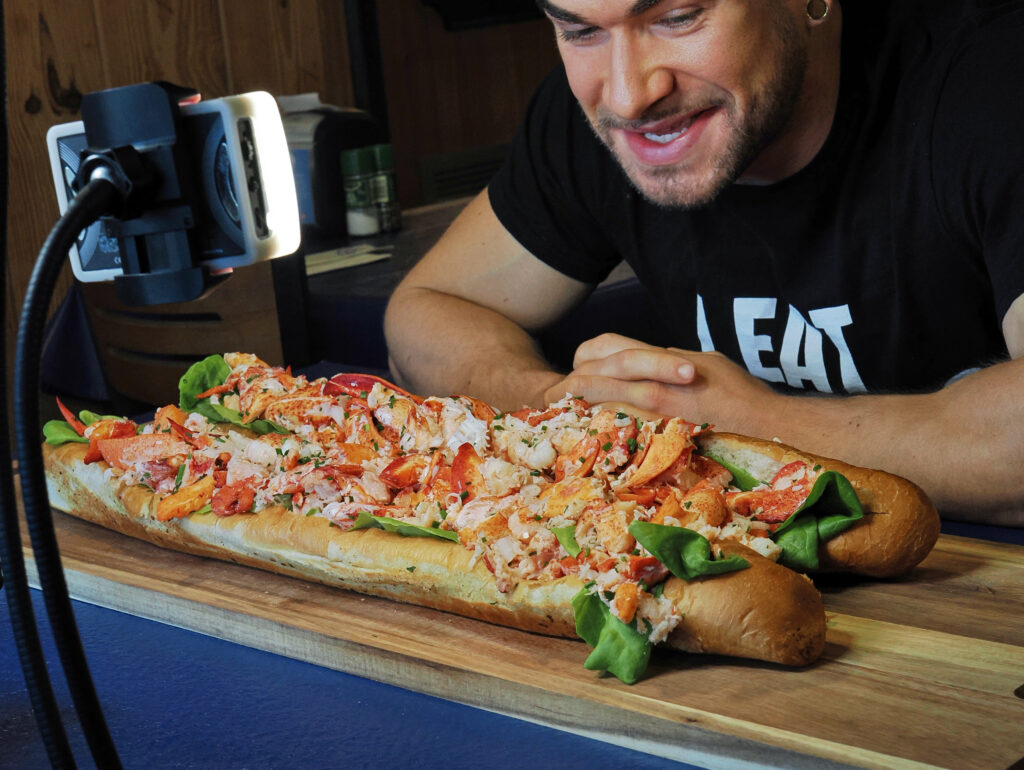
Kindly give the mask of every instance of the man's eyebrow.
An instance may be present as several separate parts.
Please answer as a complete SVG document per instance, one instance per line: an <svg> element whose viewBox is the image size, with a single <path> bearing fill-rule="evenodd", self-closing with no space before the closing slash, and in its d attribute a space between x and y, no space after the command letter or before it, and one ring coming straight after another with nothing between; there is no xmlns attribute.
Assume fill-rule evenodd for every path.
<svg viewBox="0 0 1024 770"><path fill-rule="evenodd" d="M554 5L550 0L537 0L537 4L544 13L554 19L574 24L587 24L583 17ZM641 16L652 8L660 4L664 0L636 0L627 13L631 17Z"/></svg>
<svg viewBox="0 0 1024 770"><path fill-rule="evenodd" d="M642 15L652 8L660 4L664 0L637 0L635 2L628 12L629 16L634 17Z"/></svg>
<svg viewBox="0 0 1024 770"><path fill-rule="evenodd" d="M572 13L552 4L549 0L537 0L537 4L542 12L554 19L573 24L586 24L585 20L576 14Z"/></svg>

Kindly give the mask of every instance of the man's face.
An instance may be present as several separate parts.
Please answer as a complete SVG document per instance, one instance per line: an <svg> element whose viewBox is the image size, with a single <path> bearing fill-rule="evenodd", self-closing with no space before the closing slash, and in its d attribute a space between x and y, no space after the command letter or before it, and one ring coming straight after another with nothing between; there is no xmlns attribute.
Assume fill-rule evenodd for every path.
<svg viewBox="0 0 1024 770"><path fill-rule="evenodd" d="M745 172L783 132L801 93L808 53L787 0L542 0L541 4L557 30L558 44L573 92L598 136L610 149L638 191L658 205L690 207L705 204Z"/></svg>

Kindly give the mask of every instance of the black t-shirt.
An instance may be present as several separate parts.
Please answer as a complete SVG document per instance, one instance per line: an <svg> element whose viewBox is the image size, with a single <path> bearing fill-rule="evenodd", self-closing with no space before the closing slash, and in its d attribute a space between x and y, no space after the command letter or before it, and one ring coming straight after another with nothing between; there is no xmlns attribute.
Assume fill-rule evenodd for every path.
<svg viewBox="0 0 1024 770"><path fill-rule="evenodd" d="M568 276L596 285L622 259L629 263L653 296L655 307L679 348L721 351L762 379L787 387L830 393L935 389L964 371L1007 357L1000 322L1012 302L1024 292L1024 55L1024 3L1020 0L851 0L845 3L840 98L830 137L813 161L794 176L769 186L731 185L710 205L690 211L655 207L635 192L613 158L591 131L560 69L549 75L535 96L510 157L489 188L490 201L502 225L531 253Z"/></svg>

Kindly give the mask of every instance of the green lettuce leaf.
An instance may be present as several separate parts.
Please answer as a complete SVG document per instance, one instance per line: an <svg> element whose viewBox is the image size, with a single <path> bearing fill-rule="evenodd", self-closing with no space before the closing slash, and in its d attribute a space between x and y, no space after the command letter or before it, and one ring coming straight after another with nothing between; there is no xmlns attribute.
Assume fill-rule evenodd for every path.
<svg viewBox="0 0 1024 770"><path fill-rule="evenodd" d="M56 446L71 442L82 443L89 444L89 439L78 435L72 427L64 420L55 420L48 420L43 427L43 432L45 443Z"/></svg>
<svg viewBox="0 0 1024 770"><path fill-rule="evenodd" d="M556 537L560 543L571 557L576 557L582 549L578 544L575 538L575 525L569 525L564 527L552 527L551 531Z"/></svg>
<svg viewBox="0 0 1024 770"><path fill-rule="evenodd" d="M410 537L433 537L459 543L459 535L453 531L412 524L389 518L374 516L366 511L361 511L357 516L351 528L352 530L376 527L395 534Z"/></svg>
<svg viewBox="0 0 1024 770"><path fill-rule="evenodd" d="M744 469L734 465L711 453L703 452L704 456L720 464L724 467L732 474L734 485L743 491L749 491L758 486L767 485L767 482L760 481Z"/></svg>
<svg viewBox="0 0 1024 770"><path fill-rule="evenodd" d="M688 581L700 577L716 575L739 570L749 567L749 563L737 554L718 559L713 558L708 540L698 533L684 527L668 526L637 520L630 525L629 531L639 543L668 568L673 575Z"/></svg>
<svg viewBox="0 0 1024 770"><path fill-rule="evenodd" d="M637 630L633 624L627 624L615 617L601 599L584 587L572 600L577 634L594 649L583 664L587 670L607 671L627 684L634 684L645 671L649 661L652 646L648 638Z"/></svg>
<svg viewBox="0 0 1024 770"><path fill-rule="evenodd" d="M45 442L51 445L58 446L68 442L83 443L89 443L89 439L79 435L66 421L62 420L51 420L44 424L43 431ZM80 410L78 417L85 426L91 425L98 420L103 419L122 420L126 418L112 415L100 415L89 410Z"/></svg>
<svg viewBox="0 0 1024 770"><path fill-rule="evenodd" d="M123 420L126 418L113 415L100 415L89 410L83 410L79 412L79 419L87 426L91 425L95 422L102 419L117 420Z"/></svg>
<svg viewBox="0 0 1024 770"><path fill-rule="evenodd" d="M244 423L240 412L218 404L211 403L210 398L198 399L197 395L224 383L232 370L221 355L212 355L190 366L179 382L179 406L183 411L199 413L208 420L220 423L228 423L245 428L259 434L265 434L273 432L285 434L287 430L270 421L260 420Z"/></svg>
<svg viewBox="0 0 1024 770"><path fill-rule="evenodd" d="M843 532L864 516L863 508L852 485L846 477L836 471L826 471L819 475L808 497L795 513L779 526L772 536L774 540L783 550L779 561L789 567L799 570L813 570L819 567L818 551L820 544Z"/></svg>

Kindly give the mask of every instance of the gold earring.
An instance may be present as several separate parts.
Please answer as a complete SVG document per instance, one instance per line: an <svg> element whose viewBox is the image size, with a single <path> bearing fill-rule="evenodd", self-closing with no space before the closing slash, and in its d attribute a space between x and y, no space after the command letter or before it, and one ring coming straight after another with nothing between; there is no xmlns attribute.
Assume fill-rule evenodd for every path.
<svg viewBox="0 0 1024 770"><path fill-rule="evenodd" d="M806 7L806 14L809 20L816 22L823 21L828 15L830 8L829 3L824 0L808 0Z"/></svg>

